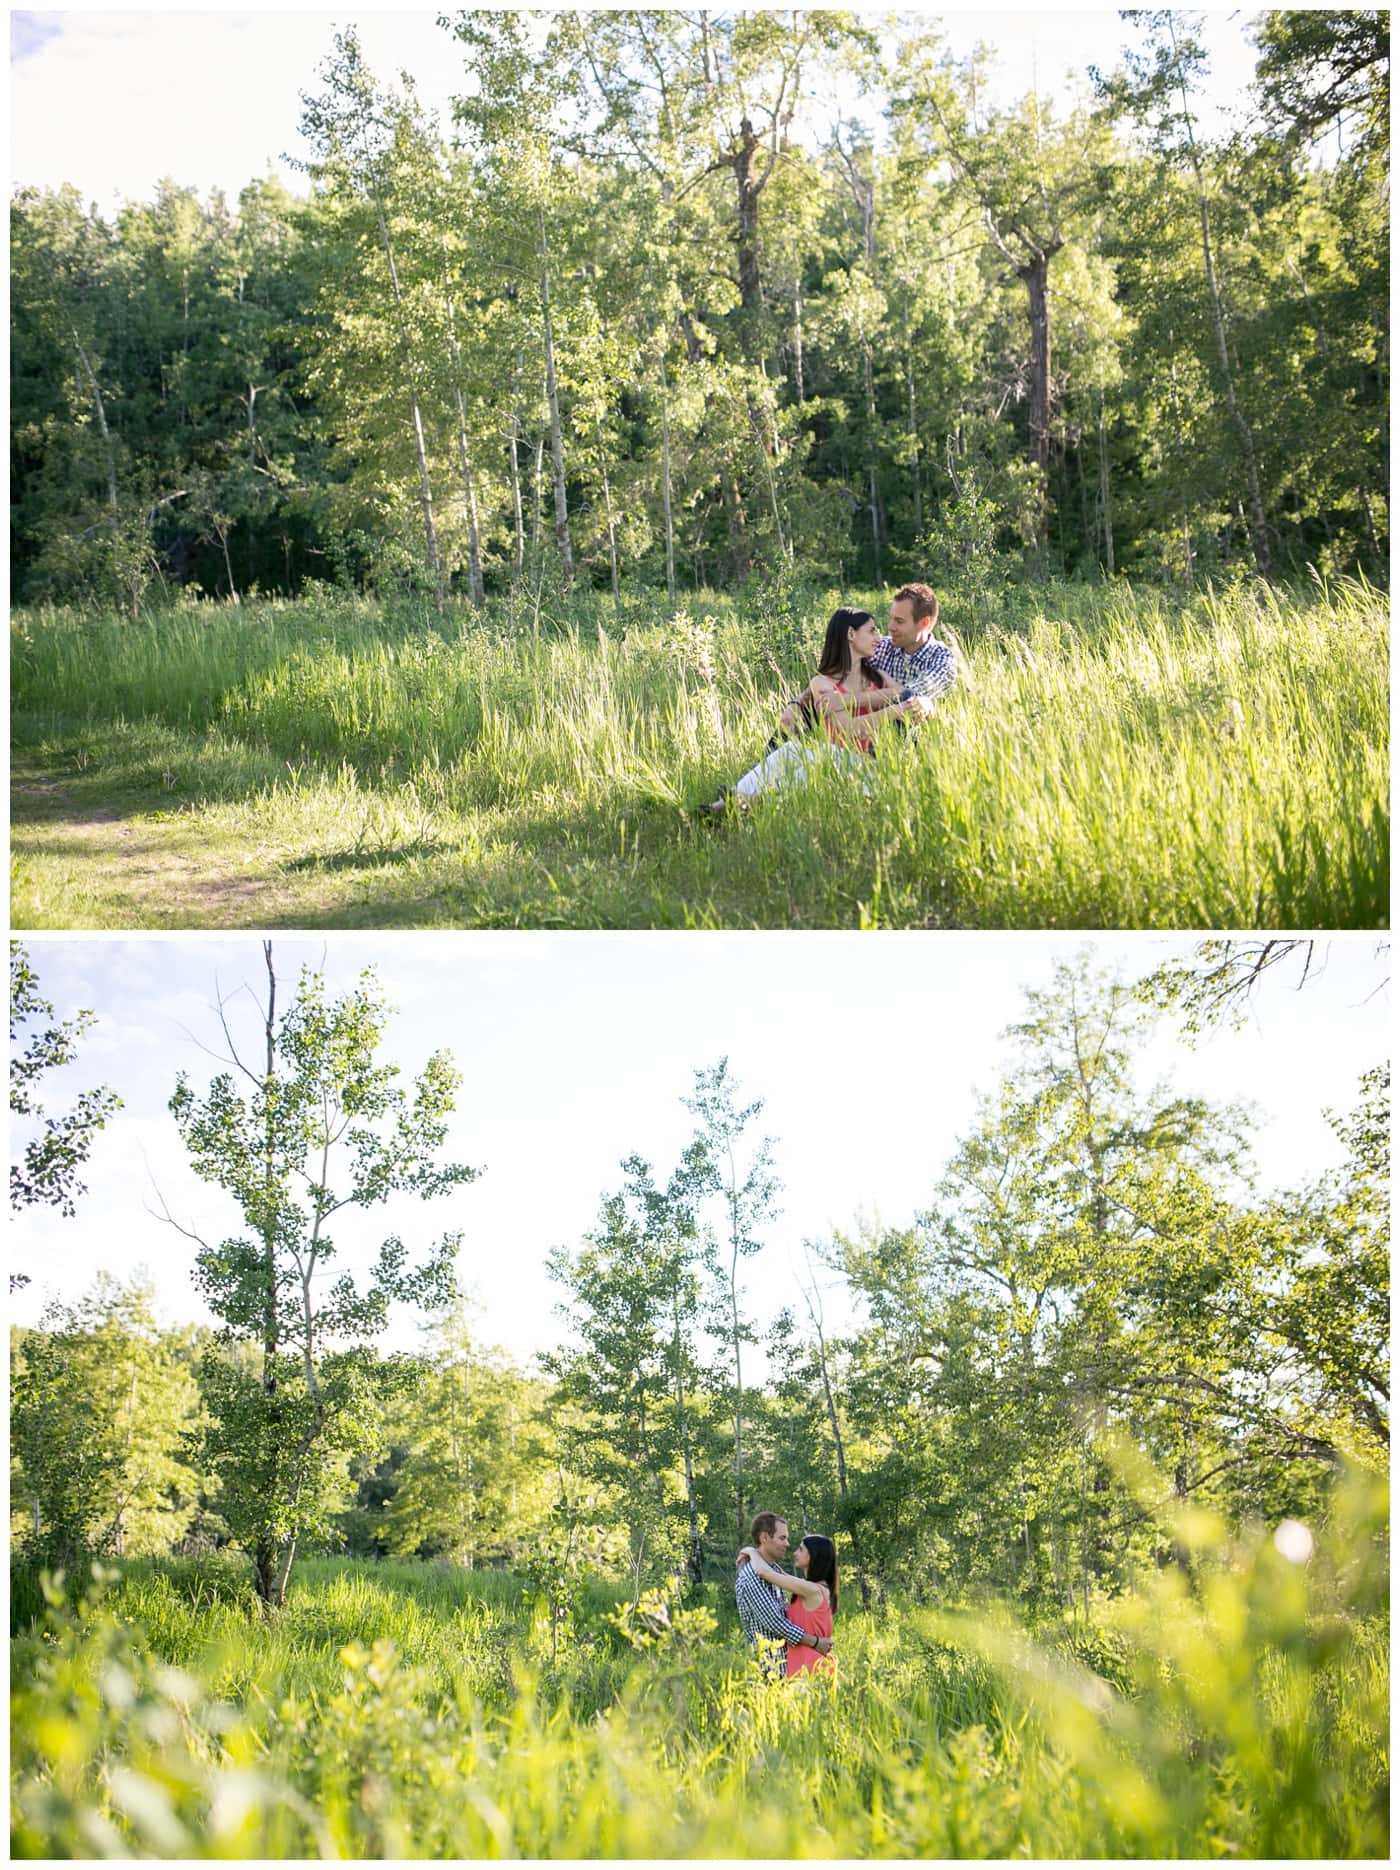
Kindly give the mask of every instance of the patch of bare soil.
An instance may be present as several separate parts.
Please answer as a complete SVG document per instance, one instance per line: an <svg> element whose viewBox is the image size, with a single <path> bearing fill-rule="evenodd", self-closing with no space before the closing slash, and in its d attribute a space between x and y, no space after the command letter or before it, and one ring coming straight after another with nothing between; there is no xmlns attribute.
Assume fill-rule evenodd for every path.
<svg viewBox="0 0 1400 1870"><path fill-rule="evenodd" d="M12 823L27 817L29 823L77 834L83 858L102 863L106 856L121 863L128 888L135 898L161 899L163 912L151 917L151 925L167 925L173 919L182 922L207 916L217 923L250 906L269 891L271 878L202 873L196 860L182 852L158 849L162 826L122 819L106 805L78 805L62 780L38 775L12 779ZM41 813L14 809L24 799L40 805Z"/></svg>

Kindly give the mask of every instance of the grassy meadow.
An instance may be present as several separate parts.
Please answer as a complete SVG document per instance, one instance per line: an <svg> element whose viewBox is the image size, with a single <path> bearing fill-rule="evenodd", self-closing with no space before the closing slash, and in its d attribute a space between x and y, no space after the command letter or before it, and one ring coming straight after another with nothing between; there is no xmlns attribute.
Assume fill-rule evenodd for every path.
<svg viewBox="0 0 1400 1870"><path fill-rule="evenodd" d="M138 618L40 608L12 618L12 920L17 927L473 926L1380 927L1388 920L1388 598L1361 582L1283 590L1253 582L1218 592L1062 585L947 600L943 622L962 650L963 680L916 736L890 738L870 785L834 771L717 824L698 809L760 754L780 704L805 678L836 593L771 591L741 600L700 592L672 611L664 599L581 596L557 614L501 599L484 616L322 591L295 601L189 604ZM845 594L883 614L885 597Z"/></svg>
<svg viewBox="0 0 1400 1870"><path fill-rule="evenodd" d="M275 1624L255 1612L245 1574L232 1560L130 1562L113 1571L105 1602L40 1602L32 1578L17 1581L12 1669L12 1849L15 1856L814 1857L1386 1857L1388 1849L1388 1683L1383 1488L1306 1561L1282 1555L1265 1534L1231 1546L1201 1512L1186 1512L1177 1531L1191 1559L1145 1578L1139 1590L1028 1634L1001 1612L895 1598L865 1613L849 1587L839 1611L837 1680L765 1685L743 1656L731 1599L717 1583L660 1618L599 1579L556 1599L527 1577L407 1563L302 1562Z"/></svg>

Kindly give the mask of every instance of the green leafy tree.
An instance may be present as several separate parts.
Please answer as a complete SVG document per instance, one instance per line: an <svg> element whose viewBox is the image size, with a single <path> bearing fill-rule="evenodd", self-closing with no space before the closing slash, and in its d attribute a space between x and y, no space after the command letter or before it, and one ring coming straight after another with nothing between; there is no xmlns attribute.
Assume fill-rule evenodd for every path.
<svg viewBox="0 0 1400 1870"><path fill-rule="evenodd" d="M198 1239L196 1280L228 1343L257 1346L257 1368L211 1361L206 1372L211 1462L222 1482L225 1515L235 1536L253 1553L258 1594L272 1609L281 1607L299 1539L326 1524L331 1477L345 1451L374 1439L381 1396L397 1370L380 1362L371 1341L385 1329L391 1302L439 1308L451 1297L460 1233L446 1234L414 1268L401 1238L385 1238L364 1288L344 1270L326 1280L338 1247L328 1225L340 1212L370 1210L400 1192L434 1200L475 1179L476 1169L440 1160L460 1077L446 1052L433 1055L409 1092L395 1084L399 1068L376 1061L389 1012L371 969L349 993L328 1000L322 976L304 970L292 1005L279 1018L271 942L264 944L267 977L262 1068L253 1069L234 1052L230 1063L252 1088L243 1093L232 1071L219 1074L200 1098L182 1073L170 1107L197 1174L225 1190L242 1212L247 1232L214 1245Z"/></svg>
<svg viewBox="0 0 1400 1870"><path fill-rule="evenodd" d="M21 1333L13 1351L11 1383L12 1489L19 1545L27 1557L70 1569L84 1552L137 1556L166 1553L182 1537L198 1510L202 1483L187 1455L202 1423L202 1410L184 1336L160 1330L153 1313L154 1285L142 1274L123 1284L105 1275L75 1307L51 1306L37 1329Z"/></svg>
<svg viewBox="0 0 1400 1870"><path fill-rule="evenodd" d="M397 1406L395 1428L405 1451L378 1525L389 1554L446 1555L469 1571L489 1562L511 1562L538 1539L548 1519L550 1470L543 1417L544 1391L497 1348L481 1344L468 1308L460 1300L430 1325L428 1351Z"/></svg>
<svg viewBox="0 0 1400 1870"><path fill-rule="evenodd" d="M26 1032L32 1021L54 1019L54 1006L40 994L37 976L21 943L10 943L10 1114L39 1129L24 1145L20 1159L10 1165L10 1201L13 1212L38 1203L56 1207L63 1216L74 1216L77 1199L87 1191L79 1176L96 1136L122 1103L116 1093L105 1087L80 1092L70 1110L50 1116L40 1098L40 1080L47 1074L75 1062L79 1042L95 1023L96 1015L86 1009L70 1018ZM11 1275L11 1289L28 1282L25 1275Z"/></svg>

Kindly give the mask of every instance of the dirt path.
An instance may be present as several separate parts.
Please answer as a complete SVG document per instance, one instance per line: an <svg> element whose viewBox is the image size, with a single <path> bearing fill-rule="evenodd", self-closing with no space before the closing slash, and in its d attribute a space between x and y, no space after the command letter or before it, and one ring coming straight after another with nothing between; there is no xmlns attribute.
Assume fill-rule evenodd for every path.
<svg viewBox="0 0 1400 1870"><path fill-rule="evenodd" d="M195 853L180 847L197 821L191 817L162 820L138 809L125 817L109 806L76 799L68 781L32 770L20 770L11 782L11 848L15 870L12 915L16 927L26 926L23 888L29 864L44 898L76 893L90 899L95 893L87 879L96 875L105 913L83 918L83 924L111 927L250 926L262 920L278 892L278 879L270 875L212 874Z"/></svg>

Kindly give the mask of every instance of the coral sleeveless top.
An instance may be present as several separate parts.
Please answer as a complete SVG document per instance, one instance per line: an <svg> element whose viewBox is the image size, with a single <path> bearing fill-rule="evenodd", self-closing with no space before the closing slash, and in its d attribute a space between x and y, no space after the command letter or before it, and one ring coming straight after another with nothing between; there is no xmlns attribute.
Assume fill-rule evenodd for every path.
<svg viewBox="0 0 1400 1870"><path fill-rule="evenodd" d="M816 1609L807 1608L795 1597L791 1602L787 1613L791 1621L813 1636L830 1638L833 1633L832 1611L829 1599ZM834 1672L835 1666L834 1657L829 1654L824 1655L809 1646L798 1646L790 1643L786 1652L786 1673L789 1677L808 1671Z"/></svg>

